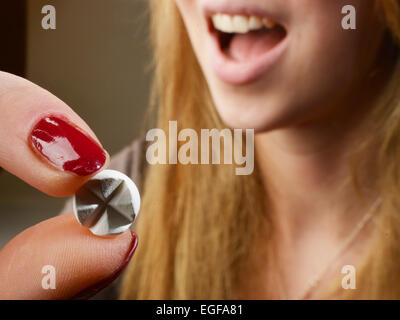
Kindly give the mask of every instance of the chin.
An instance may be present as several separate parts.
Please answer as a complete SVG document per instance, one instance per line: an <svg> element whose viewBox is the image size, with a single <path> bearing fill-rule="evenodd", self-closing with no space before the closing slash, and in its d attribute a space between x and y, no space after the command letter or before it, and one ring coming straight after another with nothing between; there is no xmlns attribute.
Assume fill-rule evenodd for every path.
<svg viewBox="0 0 400 320"><path fill-rule="evenodd" d="M267 75L255 82L244 85L232 85L222 81L215 74L208 64L203 63L203 69L205 76L214 104L219 115L226 127L237 129L254 129L256 133L271 131L289 125L291 121L295 121L295 116L302 116L298 111L299 104L294 102L299 99L294 99L295 93L288 94L286 87L281 85L281 81L273 81L278 78L274 72L273 78Z"/></svg>
<svg viewBox="0 0 400 320"><path fill-rule="evenodd" d="M251 104L248 102L245 104L237 103L237 99L231 99L229 103L227 99L221 103L215 100L216 108L225 126L234 129L254 129L255 133L261 133L275 130L290 124L291 117L289 112L285 111L286 108L277 104L263 100L257 103Z"/></svg>

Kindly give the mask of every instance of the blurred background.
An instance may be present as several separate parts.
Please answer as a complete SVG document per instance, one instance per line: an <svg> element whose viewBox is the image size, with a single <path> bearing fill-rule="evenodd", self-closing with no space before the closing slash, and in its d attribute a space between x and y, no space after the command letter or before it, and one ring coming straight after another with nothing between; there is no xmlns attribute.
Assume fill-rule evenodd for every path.
<svg viewBox="0 0 400 320"><path fill-rule="evenodd" d="M148 38L146 0L0 0L0 36L2 40L0 55L0 70L10 72L24 77L50 91L71 106L89 125L95 132L105 148L112 156L141 133L144 114L148 104L150 72L150 54ZM65 199L55 199L42 194L6 172L2 171L0 177L0 248L19 232L32 225L56 215L63 206ZM44 30L41 23L44 16L41 12L44 5L53 5L56 9L56 30Z"/></svg>

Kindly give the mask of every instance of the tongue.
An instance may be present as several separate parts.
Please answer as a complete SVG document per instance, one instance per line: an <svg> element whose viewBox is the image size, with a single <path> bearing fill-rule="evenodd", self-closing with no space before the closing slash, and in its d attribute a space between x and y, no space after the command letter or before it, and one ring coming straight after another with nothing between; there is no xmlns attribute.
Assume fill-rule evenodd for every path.
<svg viewBox="0 0 400 320"><path fill-rule="evenodd" d="M272 30L265 30L255 31L249 32L245 34L235 34L231 40L230 46L227 50L227 54L232 58L238 61L243 61L257 57L270 50L276 45L283 39L284 35L279 29L276 28Z"/></svg>

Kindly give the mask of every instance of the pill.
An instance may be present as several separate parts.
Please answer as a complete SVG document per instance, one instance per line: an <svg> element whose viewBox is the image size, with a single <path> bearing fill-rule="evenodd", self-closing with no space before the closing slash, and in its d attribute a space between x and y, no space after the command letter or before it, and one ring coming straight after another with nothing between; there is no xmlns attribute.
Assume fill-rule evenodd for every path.
<svg viewBox="0 0 400 320"><path fill-rule="evenodd" d="M140 209L140 195L138 189L135 184L129 177L118 171L112 170L104 170L93 177L80 188L74 196L73 203L73 210L76 218L81 225L90 229L93 234L100 236L114 235L122 233L129 229L136 219Z"/></svg>

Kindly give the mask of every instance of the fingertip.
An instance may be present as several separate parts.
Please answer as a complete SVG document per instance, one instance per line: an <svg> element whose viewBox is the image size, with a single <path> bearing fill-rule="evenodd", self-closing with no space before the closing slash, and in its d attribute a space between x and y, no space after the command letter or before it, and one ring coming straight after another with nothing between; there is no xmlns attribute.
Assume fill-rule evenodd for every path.
<svg viewBox="0 0 400 320"><path fill-rule="evenodd" d="M138 243L138 238L136 234L132 231L128 232L128 231L124 234L130 234L131 239L130 242L130 246L122 263L116 270L107 277L83 290L77 294L72 297L71 300L84 300L89 298L95 295L115 281L122 273L126 268L131 260L136 250Z"/></svg>

